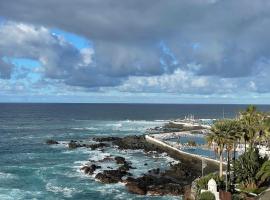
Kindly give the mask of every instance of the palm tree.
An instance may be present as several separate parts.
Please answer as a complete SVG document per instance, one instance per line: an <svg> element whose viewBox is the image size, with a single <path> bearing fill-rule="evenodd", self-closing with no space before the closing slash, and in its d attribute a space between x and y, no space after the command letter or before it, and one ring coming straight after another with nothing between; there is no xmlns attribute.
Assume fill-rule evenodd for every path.
<svg viewBox="0 0 270 200"><path fill-rule="evenodd" d="M219 176L222 177L223 175L223 152L226 144L226 140L224 132L225 128L225 124L224 121L218 121L214 123L211 129L211 133L207 136L207 139L209 146L213 146L213 144L217 145L215 147L217 151L219 156L220 164Z"/></svg>
<svg viewBox="0 0 270 200"><path fill-rule="evenodd" d="M268 181L270 178L270 160L269 160L265 162L264 163L260 169L256 176L257 179L260 180L260 184L266 182L264 181Z"/></svg>
<svg viewBox="0 0 270 200"><path fill-rule="evenodd" d="M243 131L243 135L242 137L245 143L245 153L246 151L246 144L249 143L249 147L252 148L253 148L257 140L258 142L262 137L264 129L264 123L265 115L262 113L257 111L256 107L251 105L243 112L240 112L240 119Z"/></svg>
<svg viewBox="0 0 270 200"><path fill-rule="evenodd" d="M265 116L263 122L263 129L260 135L261 136L261 140L267 144L267 146L269 146L270 140L270 117L265 114Z"/></svg>
<svg viewBox="0 0 270 200"><path fill-rule="evenodd" d="M264 162L266 162L267 158L265 157L261 157L260 153L259 155L259 150L256 148L253 149L249 148L248 151L241 155L236 161L233 167L235 172L237 173L237 181L247 188L253 188L253 189L257 187L257 180L256 176L258 172L261 168Z"/></svg>
<svg viewBox="0 0 270 200"><path fill-rule="evenodd" d="M233 152L233 164L235 163L236 155L236 149L240 139L241 139L242 133L242 128L239 122L239 120L227 120L225 121L226 131L224 132L225 134L226 142L227 160L227 173L228 171L227 177L231 184L231 162L231 155ZM233 182L235 182L235 178L236 176L234 172L233 177Z"/></svg>

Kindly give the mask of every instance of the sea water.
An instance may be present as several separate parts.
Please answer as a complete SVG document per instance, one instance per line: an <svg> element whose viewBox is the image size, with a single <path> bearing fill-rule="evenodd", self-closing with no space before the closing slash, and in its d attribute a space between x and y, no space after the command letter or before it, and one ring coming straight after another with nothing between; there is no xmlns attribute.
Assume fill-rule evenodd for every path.
<svg viewBox="0 0 270 200"><path fill-rule="evenodd" d="M89 160L99 160L109 155L113 156L120 155L124 156L127 160L132 161L132 165L137 168L132 171L133 176L139 176L144 173L149 169L158 167L162 168L166 168L169 161L175 161L164 154L153 156L147 155L140 151L121 151L114 148L110 148L103 152L96 150L81 148L70 150L66 147L66 142L72 139L79 140L88 140L93 137L98 136L122 136L138 134L143 134L149 128L161 125L170 119L179 118L192 114L199 118L220 118L224 109L227 117L233 117L237 113L239 109L244 109L245 105L168 105L134 104L0 104L0 200L15 199L93 199L97 200L106 199L179 199L179 197L155 197L134 195L127 192L123 184L111 184L105 185L95 181L93 176L86 176L80 171L80 167ZM54 139L62 143L58 145L45 145L46 139ZM268 110L270 106L261 106L261 110ZM114 167L111 162L108 167Z"/></svg>

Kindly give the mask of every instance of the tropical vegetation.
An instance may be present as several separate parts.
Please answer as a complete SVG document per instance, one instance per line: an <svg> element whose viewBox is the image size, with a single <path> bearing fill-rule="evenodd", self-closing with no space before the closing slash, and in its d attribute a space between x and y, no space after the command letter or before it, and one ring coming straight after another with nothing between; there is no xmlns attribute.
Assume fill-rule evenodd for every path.
<svg viewBox="0 0 270 200"><path fill-rule="evenodd" d="M223 168L225 162L227 165L226 174L229 185L239 185L243 188L250 189L257 189L264 186L268 182L270 181L270 162L267 158L260 155L258 148L266 147L270 148L270 114L258 111L255 106L250 106L245 110L240 112L238 116L234 119L224 119L216 121L212 126L211 131L207 137L207 140L210 147L214 149L219 158L220 165L219 166L219 174L220 180L223 176ZM237 158L237 149L243 146L244 148L244 153ZM231 165L232 169L232 175L231 172Z"/></svg>
<svg viewBox="0 0 270 200"><path fill-rule="evenodd" d="M223 178L220 178L218 174L214 173L211 173L207 175L200 178L195 181L196 185L196 190L197 194L200 193L200 192L202 189L206 190L208 188L208 184L209 180L213 178L216 182L217 184L217 188L220 189L224 189L225 187L225 183Z"/></svg>
<svg viewBox="0 0 270 200"><path fill-rule="evenodd" d="M213 193L208 191L207 191L205 192L204 192L200 194L198 199L201 200L215 200L215 197Z"/></svg>
<svg viewBox="0 0 270 200"><path fill-rule="evenodd" d="M264 162L260 169L256 175L256 179L260 181L259 184L260 185L270 180L270 160L269 160L265 162Z"/></svg>
<svg viewBox="0 0 270 200"><path fill-rule="evenodd" d="M234 165L234 170L237 175L237 182L240 183L242 188L253 189L257 188L258 183L262 180L258 179L259 178L264 177L263 169L260 174L256 175L260 170L263 164L267 161L267 157L261 157L257 148L253 149L250 148L249 150L240 156L239 157L236 161Z"/></svg>

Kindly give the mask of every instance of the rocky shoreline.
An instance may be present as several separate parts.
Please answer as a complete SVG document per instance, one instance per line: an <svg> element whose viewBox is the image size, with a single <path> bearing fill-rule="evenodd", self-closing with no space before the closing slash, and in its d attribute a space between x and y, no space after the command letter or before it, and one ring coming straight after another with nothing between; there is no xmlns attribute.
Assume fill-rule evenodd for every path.
<svg viewBox="0 0 270 200"><path fill-rule="evenodd" d="M142 150L148 154L162 153L166 152L171 157L181 161L176 164L170 163L170 167L163 169L158 168L150 169L140 176L135 178L129 169L134 169L131 161L126 160L126 158L118 156L109 156L98 162L92 161L87 165L84 166L80 169L87 175L93 175L96 170L103 168L99 165L108 161L113 162L117 165L117 169L107 169L100 172L95 175L95 180L105 184L124 183L127 190L131 193L142 195L175 195L173 196L183 195L197 177L201 176L201 161L186 156L178 155L174 152L171 152L153 144L151 144L146 141L144 136L128 136L123 138L117 137L103 137L91 138L96 143L90 144L85 143L82 141L75 141L73 140L68 143L68 148L72 149L84 147L93 150L97 149L101 151L109 147L114 147L120 150ZM216 165L209 163L204 171L207 173L212 172L218 169ZM58 141L48 140L47 145L57 145Z"/></svg>

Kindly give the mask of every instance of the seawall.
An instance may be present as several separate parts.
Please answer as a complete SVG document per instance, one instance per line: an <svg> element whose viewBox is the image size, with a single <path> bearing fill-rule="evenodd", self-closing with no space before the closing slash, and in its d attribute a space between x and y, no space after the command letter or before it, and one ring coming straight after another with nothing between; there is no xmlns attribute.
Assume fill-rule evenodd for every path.
<svg viewBox="0 0 270 200"><path fill-rule="evenodd" d="M193 154L182 151L174 147L169 145L162 141L152 137L148 135L145 135L145 137L146 141L152 144L157 146L165 152L170 156L182 162L188 161L193 163L197 165L197 167L201 167L202 163L202 157L203 159L207 165L204 170L204 173L210 173L216 171L218 171L219 167L219 161L209 158L198 155ZM226 165L225 163L222 164Z"/></svg>

